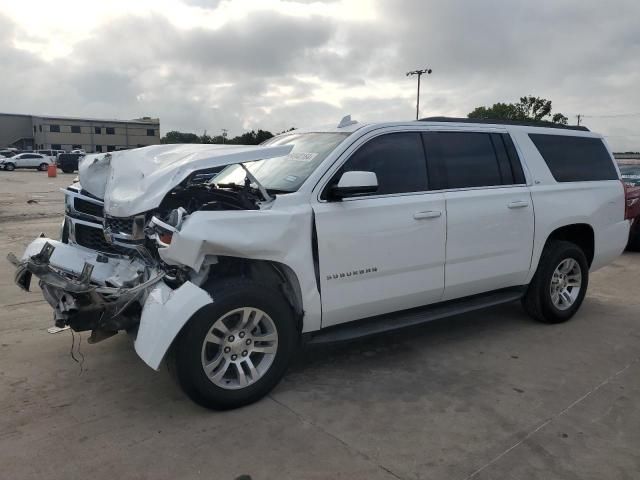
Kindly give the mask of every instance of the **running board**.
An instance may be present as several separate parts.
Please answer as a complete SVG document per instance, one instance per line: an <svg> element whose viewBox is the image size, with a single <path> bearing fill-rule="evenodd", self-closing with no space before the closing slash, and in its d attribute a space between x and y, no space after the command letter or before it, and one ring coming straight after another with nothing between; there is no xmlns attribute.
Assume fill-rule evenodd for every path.
<svg viewBox="0 0 640 480"><path fill-rule="evenodd" d="M459 299L368 318L328 327L317 332L313 332L305 335L306 344L320 344L346 341L362 337L374 335L426 323L431 321L465 313L489 307L518 300L523 296L526 287L515 287Z"/></svg>

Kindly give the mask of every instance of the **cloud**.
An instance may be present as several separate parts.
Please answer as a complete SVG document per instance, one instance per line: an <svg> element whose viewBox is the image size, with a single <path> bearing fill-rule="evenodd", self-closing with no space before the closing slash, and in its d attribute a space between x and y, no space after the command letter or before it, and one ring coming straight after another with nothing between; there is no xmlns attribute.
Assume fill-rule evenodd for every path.
<svg viewBox="0 0 640 480"><path fill-rule="evenodd" d="M413 118L415 105L415 78L406 78L405 71L426 66L433 68L433 75L423 79L422 115L466 115L473 107L517 99L528 93L552 99L555 109L569 116L582 113L588 125L606 134L615 149L640 149L640 116L602 118L595 115L639 111L640 100L640 30L634 25L640 11L637 1L619 0L614 8L593 0L538 1L388 0L330 0L325 2L301 0L236 1L170 0L140 4L95 24L80 35L75 31L66 44L64 35L49 36L35 35L28 22L17 15L0 17L0 62L3 66L2 111L131 118L143 115L160 116L163 133L171 129L215 133L227 127L233 135L253 127L277 131L294 126L335 123L345 114L369 121ZM69 51L61 57L50 57L49 51Z"/></svg>

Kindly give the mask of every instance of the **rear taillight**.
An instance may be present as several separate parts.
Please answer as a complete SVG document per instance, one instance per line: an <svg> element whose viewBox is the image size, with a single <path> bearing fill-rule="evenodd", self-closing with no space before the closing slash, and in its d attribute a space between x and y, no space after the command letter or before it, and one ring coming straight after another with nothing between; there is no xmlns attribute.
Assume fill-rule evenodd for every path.
<svg viewBox="0 0 640 480"><path fill-rule="evenodd" d="M623 182L623 186L625 195L625 212L624 216L625 220L629 220L637 216L637 212L640 207L638 204L640 203L640 197L636 196L630 199L629 190L629 186Z"/></svg>

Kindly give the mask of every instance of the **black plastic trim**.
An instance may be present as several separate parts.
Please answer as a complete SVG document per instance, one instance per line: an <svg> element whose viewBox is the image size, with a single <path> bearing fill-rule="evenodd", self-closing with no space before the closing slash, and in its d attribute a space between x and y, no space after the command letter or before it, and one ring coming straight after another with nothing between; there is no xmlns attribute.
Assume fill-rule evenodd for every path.
<svg viewBox="0 0 640 480"><path fill-rule="evenodd" d="M303 336L303 340L309 344L319 344L340 342L368 336L376 335L399 329L420 325L431 321L469 312L518 300L525 294L526 286L506 288L468 297L377 316L328 327L316 332L311 332Z"/></svg>
<svg viewBox="0 0 640 480"><path fill-rule="evenodd" d="M496 125L498 126L503 125L526 126L548 128L552 128L569 130L590 131L587 127L582 126L566 125L543 121L519 121L515 120L493 119L460 118L440 116L433 117L428 117L420 119L420 121L429 122L458 123L483 124Z"/></svg>

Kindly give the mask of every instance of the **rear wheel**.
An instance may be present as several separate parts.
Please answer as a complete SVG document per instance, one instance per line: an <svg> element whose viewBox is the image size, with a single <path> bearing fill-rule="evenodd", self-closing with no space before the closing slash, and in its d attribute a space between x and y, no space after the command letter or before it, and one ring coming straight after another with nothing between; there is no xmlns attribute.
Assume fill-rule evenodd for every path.
<svg viewBox="0 0 640 480"><path fill-rule="evenodd" d="M41 163L39 167L39 170L42 171L47 171L48 168L48 164L46 163Z"/></svg>
<svg viewBox="0 0 640 480"><path fill-rule="evenodd" d="M174 353L175 372L180 385L192 400L208 408L221 409L234 408L254 402L266 395L280 380L285 372L297 342L297 331L291 309L280 293L268 287L249 281L241 281L215 289L210 292L214 301L196 314L185 327L176 342Z"/></svg>
<svg viewBox="0 0 640 480"><path fill-rule="evenodd" d="M539 262L538 268L531 282L523 299L523 305L528 314L537 320L546 323L560 323L568 320L577 312L585 296L588 284L589 267L583 251L575 244L565 241L552 241L546 245Z"/></svg>
<svg viewBox="0 0 640 480"><path fill-rule="evenodd" d="M640 251L640 230L635 223L639 220L635 219L632 227L627 246L627 250L634 251Z"/></svg>

